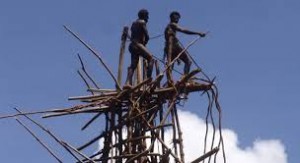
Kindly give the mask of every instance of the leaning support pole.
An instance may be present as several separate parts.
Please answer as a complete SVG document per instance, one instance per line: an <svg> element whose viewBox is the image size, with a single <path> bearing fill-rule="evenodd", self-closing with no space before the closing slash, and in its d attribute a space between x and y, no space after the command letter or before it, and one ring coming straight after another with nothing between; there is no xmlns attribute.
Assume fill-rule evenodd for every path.
<svg viewBox="0 0 300 163"><path fill-rule="evenodd" d="M198 163L211 156L219 151L219 148L214 148L214 149L210 151L198 158L191 162L192 163Z"/></svg>
<svg viewBox="0 0 300 163"><path fill-rule="evenodd" d="M61 142L63 145L64 146L67 148L71 149L72 150L79 155L85 159L89 160L90 163L97 163L91 159L87 156L82 153L72 146L66 142L62 141Z"/></svg>
<svg viewBox="0 0 300 163"><path fill-rule="evenodd" d="M50 136L59 144L71 155L78 161L82 163L82 161L72 152L60 142L62 141L60 140L51 132L47 129L37 122L35 121L31 118L25 114L22 113L19 109L15 108L14 109L18 112L20 113L18 114L23 114L23 116L24 116L30 121L36 125L41 129L44 131Z"/></svg>
<svg viewBox="0 0 300 163"><path fill-rule="evenodd" d="M121 44L119 56L118 74L118 82L120 86L122 82L123 67L124 57L125 48L126 44L126 40L128 36L128 29L129 29L126 25L123 29L123 30L121 38ZM123 141L123 137L122 126L120 126L117 131L119 132L115 132L115 135L118 135L118 141L116 141L120 144L117 147L116 154L120 155L120 157L123 153L123 146L121 142ZM118 123L121 124L122 122L122 109L121 107L117 107L116 109L117 119ZM121 157L116 160L117 163L122 163L122 159Z"/></svg>
<svg viewBox="0 0 300 163"><path fill-rule="evenodd" d="M18 119L16 117L16 120L22 127L26 129L26 132L27 130L29 134L30 133L37 141L39 143L55 158L58 162L62 163L62 161L58 158L59 157L55 155L48 146L39 139L27 126Z"/></svg>
<svg viewBox="0 0 300 163"><path fill-rule="evenodd" d="M121 44L119 56L118 74L118 82L120 86L122 82L123 67L124 57L124 55L125 50L127 35L128 37L128 28L126 25L123 29L123 30L121 38Z"/></svg>

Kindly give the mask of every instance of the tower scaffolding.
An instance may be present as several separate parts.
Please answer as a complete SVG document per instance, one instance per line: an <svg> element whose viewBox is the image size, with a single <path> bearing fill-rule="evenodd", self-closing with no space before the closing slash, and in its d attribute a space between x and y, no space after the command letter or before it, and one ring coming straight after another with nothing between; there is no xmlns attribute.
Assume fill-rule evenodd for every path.
<svg viewBox="0 0 300 163"><path fill-rule="evenodd" d="M207 94L209 99L209 103L206 120L208 124L210 117L213 124L213 137L211 142L208 142L207 137L208 127L205 135L204 152L202 156L193 160L192 163L200 162L206 160L216 162L216 157L221 148L223 158L223 162L226 162L221 126L221 108L218 102L218 92L213 80L208 78L204 79L199 77L201 73L205 75L202 70L198 68L183 76L176 82L173 85L161 84L165 73L172 63L169 65L165 65L165 69L161 71L158 62L155 62L156 72L156 77L152 79L146 79L142 72L145 63L141 64L138 68L136 84L129 88L122 88L123 61L128 31L128 27L124 27L121 39L121 43L119 59L118 76L116 79L98 53L94 50L75 33L65 26L66 30L69 32L85 46L96 56L109 73L115 82L116 89L101 89L87 72L80 56L81 69L78 73L85 83L91 95L69 97L69 100L76 100L82 103L69 108L27 113L17 110L18 114L5 116L1 116L0 119L23 116L32 122L48 134L69 152L77 162L130 163L166 163L170 162L185 163L185 157L183 139L183 134L180 123L177 106L182 99L180 96L183 93L187 95L194 92L201 92ZM41 125L36 121L29 117L32 114L42 114L43 118L80 114L82 113L95 115L82 127L82 131L95 122L95 120L101 116L105 116L105 123L103 131L96 136L77 148L55 136L52 132ZM81 152L101 140L103 145L101 149L93 154L87 155ZM219 114L218 124L218 132L213 121L212 109L215 106ZM167 130L172 132L171 138L172 143L167 142L166 133ZM47 150L58 162L62 162L48 147ZM219 141L215 143L215 136L217 132L219 133ZM18 120L19 123L23 125L22 121ZM192 42L185 50L194 43ZM40 137L35 139L40 141Z"/></svg>

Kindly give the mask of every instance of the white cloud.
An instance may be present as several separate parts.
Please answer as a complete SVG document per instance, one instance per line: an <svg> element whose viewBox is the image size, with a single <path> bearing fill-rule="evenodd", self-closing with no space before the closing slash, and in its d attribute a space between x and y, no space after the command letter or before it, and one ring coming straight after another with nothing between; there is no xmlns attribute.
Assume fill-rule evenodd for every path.
<svg viewBox="0 0 300 163"><path fill-rule="evenodd" d="M284 145L282 144L280 140L262 140L258 139L254 141L253 145L248 147L244 148L239 147L238 137L236 133L232 130L222 128L223 139L225 144L225 148L226 156L227 163L287 163L287 156ZM182 131L183 133L183 138L185 158L186 162L189 162L203 155L203 150L205 134L206 125L204 120L197 116L197 115L187 111L178 111ZM167 145L172 149L172 143L171 138L172 130L167 130L165 134L165 140ZM209 129L207 143L208 141L208 147L210 147L210 143L212 139L212 126L213 125L209 124ZM217 162L219 163L223 162L222 153L221 148L217 158ZM219 139L218 131L216 131L215 145L213 146L215 147ZM99 142L99 147L101 150L103 142ZM169 161L173 161L172 159Z"/></svg>
<svg viewBox="0 0 300 163"><path fill-rule="evenodd" d="M225 145L226 157L228 163L287 163L287 156L284 145L278 140L255 140L252 146L244 148L239 147L238 137L236 133L232 130L228 129L222 129L223 137ZM179 111L179 118L181 123L181 127L183 131L184 149L186 156L186 161L191 161L203 154L204 137L205 129L205 121L200 118L196 115L186 111ZM222 154L223 153L219 152L218 157L218 162L222 162ZM207 133L209 134L208 138L212 137L212 129ZM209 143L212 139L208 139ZM211 124L209 128L213 128L212 127Z"/></svg>

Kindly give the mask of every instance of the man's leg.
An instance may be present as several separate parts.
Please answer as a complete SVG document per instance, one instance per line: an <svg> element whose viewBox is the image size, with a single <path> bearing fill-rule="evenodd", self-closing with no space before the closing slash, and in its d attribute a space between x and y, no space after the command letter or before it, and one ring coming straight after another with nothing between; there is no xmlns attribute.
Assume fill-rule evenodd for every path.
<svg viewBox="0 0 300 163"><path fill-rule="evenodd" d="M186 75L190 72L190 68L192 63L189 57L188 56L187 52L185 51L186 52L182 53L180 57L178 58L184 62L184 75ZM180 95L179 96L180 99L187 99L187 95L188 95L186 88L183 88L183 89ZM180 52L184 49L180 47Z"/></svg>
<svg viewBox="0 0 300 163"><path fill-rule="evenodd" d="M190 69L192 62L189 58L187 53L185 52L179 57L184 63L184 73L185 75L189 73L190 71Z"/></svg>
<svg viewBox="0 0 300 163"><path fill-rule="evenodd" d="M132 80L134 71L136 68L139 60L139 56L137 55L138 51L132 44L130 44L129 49L129 50L131 54L131 64L128 68L128 72L127 76L126 83L125 85L129 85L132 86Z"/></svg>
<svg viewBox="0 0 300 163"><path fill-rule="evenodd" d="M129 68L128 66L128 71L127 75L126 84L124 85L131 86L132 86L132 79L134 71L134 69L131 65Z"/></svg>
<svg viewBox="0 0 300 163"><path fill-rule="evenodd" d="M167 69L166 74L169 87L170 85L171 87L174 83L172 75L172 71L174 67L174 63L171 65L170 66L169 65L176 57L176 50L174 46L175 45L169 44L171 45L167 45L169 46L165 48L166 51L165 52L167 56L167 66L169 66L169 68Z"/></svg>
<svg viewBox="0 0 300 163"><path fill-rule="evenodd" d="M154 61L152 54L150 53L146 47L141 44L137 44L137 46L139 49L139 53L142 57L146 59L148 64L147 69L147 78L151 78L152 77L152 73L153 69Z"/></svg>

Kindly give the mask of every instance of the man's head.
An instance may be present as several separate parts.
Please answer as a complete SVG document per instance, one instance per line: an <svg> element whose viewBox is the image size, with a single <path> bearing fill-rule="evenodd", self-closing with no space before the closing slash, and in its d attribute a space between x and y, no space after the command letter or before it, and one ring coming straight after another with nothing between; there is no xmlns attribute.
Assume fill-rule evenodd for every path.
<svg viewBox="0 0 300 163"><path fill-rule="evenodd" d="M140 19L145 20L145 22L148 22L149 14L147 10L145 9L141 9L138 13L139 20Z"/></svg>
<svg viewBox="0 0 300 163"><path fill-rule="evenodd" d="M179 12L175 11L173 11L172 13L171 11L170 18L171 22L173 22L178 23L178 22L180 18L181 17Z"/></svg>

